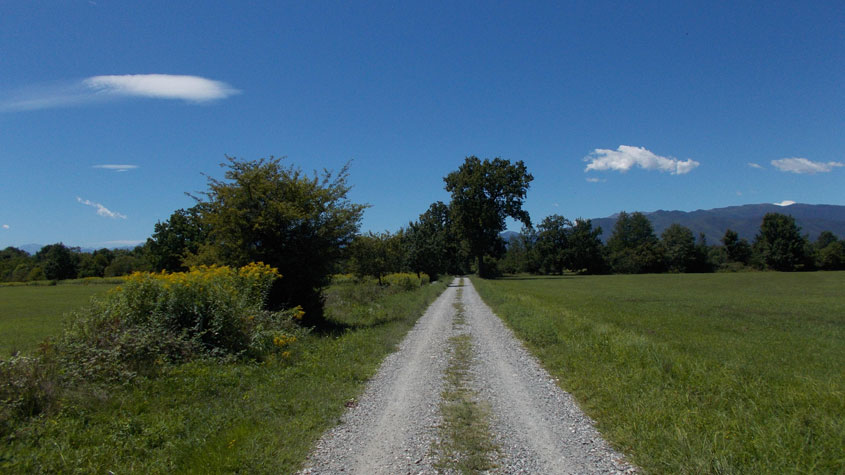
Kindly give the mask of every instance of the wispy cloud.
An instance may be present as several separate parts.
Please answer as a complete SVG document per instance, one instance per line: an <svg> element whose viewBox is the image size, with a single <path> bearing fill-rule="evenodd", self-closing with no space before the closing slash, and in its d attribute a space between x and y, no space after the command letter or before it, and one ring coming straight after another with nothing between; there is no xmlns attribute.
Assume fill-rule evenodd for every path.
<svg viewBox="0 0 845 475"><path fill-rule="evenodd" d="M0 99L0 111L16 111L35 110L111 101L123 98L141 97L176 100L181 100L191 103L203 103L223 99L241 92L224 82L196 76L159 74L139 74L137 75L110 75L94 76L78 81L37 85L5 93Z"/></svg>
<svg viewBox="0 0 845 475"><path fill-rule="evenodd" d="M117 212L113 212L101 204L82 199L81 197L77 197L77 201L82 204L93 207L97 209L97 214L101 216L110 218L115 219L127 219L127 216Z"/></svg>
<svg viewBox="0 0 845 475"><path fill-rule="evenodd" d="M845 166L844 163L832 161L826 163L822 162L816 162L803 158L784 158L775 160L770 161L772 165L782 171L799 174L805 174L826 173L831 171L835 168Z"/></svg>
<svg viewBox="0 0 845 475"><path fill-rule="evenodd" d="M94 165L93 168L105 169L110 170L117 172L127 172L127 171L139 168L137 165L119 164L102 164L100 165Z"/></svg>
<svg viewBox="0 0 845 475"><path fill-rule="evenodd" d="M750 162L747 165L752 168L759 169L763 169L764 167L756 163Z"/></svg>
<svg viewBox="0 0 845 475"><path fill-rule="evenodd" d="M4 224L3 223L2 228L7 230L10 229L10 225L6 224Z"/></svg>
<svg viewBox="0 0 845 475"><path fill-rule="evenodd" d="M598 171L611 170L619 171L623 173L636 166L647 170L657 170L675 175L688 173L701 164L691 159L683 161L673 157L665 157L657 155L643 147L620 145L617 150L601 149L596 149L588 156L583 159L589 162L585 171L594 170Z"/></svg>
<svg viewBox="0 0 845 475"><path fill-rule="evenodd" d="M606 182L606 179L602 179L594 177L589 177L585 179L587 180L586 181L590 183L595 183Z"/></svg>
<svg viewBox="0 0 845 475"><path fill-rule="evenodd" d="M772 203L775 205L783 207L789 206L795 204L796 204L796 202L791 200L785 200L781 202Z"/></svg>
<svg viewBox="0 0 845 475"><path fill-rule="evenodd" d="M113 75L95 76L84 80L83 84L100 94L106 94L118 96L136 96L169 99L179 99L194 102L203 102L223 99L239 92L226 83L196 76L157 74L145 74L141 75Z"/></svg>

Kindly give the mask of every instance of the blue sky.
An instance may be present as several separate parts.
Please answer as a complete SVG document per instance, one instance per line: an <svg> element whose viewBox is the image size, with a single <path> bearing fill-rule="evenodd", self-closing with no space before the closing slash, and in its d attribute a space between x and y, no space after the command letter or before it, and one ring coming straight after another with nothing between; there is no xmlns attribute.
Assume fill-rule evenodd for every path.
<svg viewBox="0 0 845 475"><path fill-rule="evenodd" d="M220 178L225 154L250 159L276 155L306 170L338 169L351 159L352 201L370 203L361 230L397 230L437 200L449 201L441 180L469 155L523 160L535 177L525 204L535 222L554 212L569 217L603 217L619 211L692 210L751 203L791 201L845 205L845 2L559 2L241 2L7 1L0 6L0 246L59 242L93 248L141 242L176 209L194 204L184 193L204 190L207 174Z"/></svg>

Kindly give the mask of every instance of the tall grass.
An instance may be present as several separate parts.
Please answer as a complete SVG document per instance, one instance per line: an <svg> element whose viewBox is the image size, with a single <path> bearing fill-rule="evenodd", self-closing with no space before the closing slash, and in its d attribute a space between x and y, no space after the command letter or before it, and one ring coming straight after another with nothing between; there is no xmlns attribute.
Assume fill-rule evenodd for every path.
<svg viewBox="0 0 845 475"><path fill-rule="evenodd" d="M845 272L788 274L772 273L567 277L491 281L473 280L481 294L559 381L598 422L601 432L649 473L843 473L845 463Z"/></svg>
<svg viewBox="0 0 845 475"><path fill-rule="evenodd" d="M445 281L413 291L371 291L371 298L347 305L348 313L329 306L329 313L338 325L335 333L306 335L296 342L291 358L254 361L197 360L184 364L165 366L155 378L137 377L131 385L103 386L100 393L67 397L60 411L19 427L0 444L0 472L165 473L178 472L201 473L291 473L299 469L311 447L323 431L337 422L347 402L358 395L385 355L390 353L427 307L445 289ZM360 317L371 313L358 307L382 309L379 318L370 320Z"/></svg>

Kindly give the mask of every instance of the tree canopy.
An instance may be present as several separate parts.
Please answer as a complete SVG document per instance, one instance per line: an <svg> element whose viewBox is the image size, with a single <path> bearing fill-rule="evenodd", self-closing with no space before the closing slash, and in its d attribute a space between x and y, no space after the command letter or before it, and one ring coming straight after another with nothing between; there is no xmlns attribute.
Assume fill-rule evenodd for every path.
<svg viewBox="0 0 845 475"><path fill-rule="evenodd" d="M352 203L347 197L350 187L347 183L348 165L335 174L327 170L309 177L297 167L283 165L280 157L248 161L226 156L227 162L220 165L226 169L223 181L208 177L208 190L201 194L199 208L209 241L225 264L240 266L259 261L277 268L283 277L271 291L270 304L275 307L303 305L308 321L319 323L322 313L321 289L329 283L329 276L358 231L364 210L368 205Z"/></svg>
<svg viewBox="0 0 845 475"><path fill-rule="evenodd" d="M452 196L451 209L457 235L466 242L470 253L476 261L479 274L485 274L484 257L489 255L496 256L504 251L504 244L499 235L505 228L505 219L509 217L520 221L526 226L532 225L529 215L522 207L528 189L533 178L522 161L514 163L498 157L492 160L469 156L458 169L445 177L446 189Z"/></svg>
<svg viewBox="0 0 845 475"><path fill-rule="evenodd" d="M769 213L764 216L759 233L756 237L754 245L755 250L767 267L781 271L792 271L797 269L804 259L805 255L805 239L800 235L800 230L792 216L776 213Z"/></svg>
<svg viewBox="0 0 845 475"><path fill-rule="evenodd" d="M658 244L658 240L654 233L653 226L646 216L640 212L628 213L623 211L619 215L614 227L613 233L607 243L610 263L614 272L623 273L640 273L659 272L662 267L662 258Z"/></svg>

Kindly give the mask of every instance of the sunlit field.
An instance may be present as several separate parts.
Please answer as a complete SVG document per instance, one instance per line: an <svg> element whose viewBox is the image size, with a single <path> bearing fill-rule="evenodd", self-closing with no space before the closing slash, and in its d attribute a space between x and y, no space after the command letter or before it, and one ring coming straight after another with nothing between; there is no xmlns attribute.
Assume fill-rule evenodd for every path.
<svg viewBox="0 0 845 475"><path fill-rule="evenodd" d="M511 278L494 281L473 279L480 293L581 405L596 420L603 434L648 472L669 473L841 473L845 468L845 287L845 272L751 273L694 275L576 276L549 278Z"/></svg>
<svg viewBox="0 0 845 475"><path fill-rule="evenodd" d="M100 295L117 285L113 283L85 284L64 284L49 286L0 286L0 357L6 357L12 352L30 353L46 337L57 334L62 329L63 315L88 303L92 296Z"/></svg>

